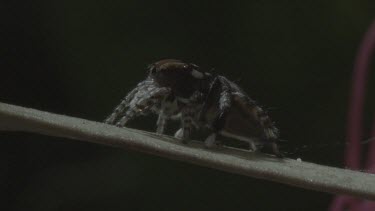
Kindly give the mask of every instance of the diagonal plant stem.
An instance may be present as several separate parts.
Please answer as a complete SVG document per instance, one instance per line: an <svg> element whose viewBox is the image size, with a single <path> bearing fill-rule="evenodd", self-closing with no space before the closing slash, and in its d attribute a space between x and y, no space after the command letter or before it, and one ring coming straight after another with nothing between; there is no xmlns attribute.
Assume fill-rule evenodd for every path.
<svg viewBox="0 0 375 211"><path fill-rule="evenodd" d="M193 142L185 145L173 138L137 130L125 128L119 128L101 123L67 116L59 115L27 108L1 103L0 104L0 130L21 131L36 133L52 136L62 137L116 147L139 151L171 159L185 162L229 172L272 181L308 189L330 193L343 194L347 194L368 199L375 200L375 175L350 170L324 166L311 163L298 161L290 159L279 159L272 156L259 153L252 153L243 150L228 148L220 148L213 150L204 149L203 145L197 142Z"/></svg>

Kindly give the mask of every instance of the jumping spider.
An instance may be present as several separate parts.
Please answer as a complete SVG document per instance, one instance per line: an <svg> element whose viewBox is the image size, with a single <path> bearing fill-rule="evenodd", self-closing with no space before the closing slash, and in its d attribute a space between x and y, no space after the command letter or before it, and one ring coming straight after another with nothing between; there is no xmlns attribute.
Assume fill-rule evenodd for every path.
<svg viewBox="0 0 375 211"><path fill-rule="evenodd" d="M216 144L216 138L217 134L243 141L248 142L254 152L257 148L256 144L266 144L271 146L274 154L279 157L282 157L277 145L279 135L278 130L274 125L267 113L236 84L223 76L210 73L201 70L197 65L172 59L165 59L150 65L147 78L141 82L131 91L127 95L106 120L105 123L114 124L119 127L123 127L132 119L140 115L146 115L150 113L154 113L158 114L157 127L156 133L163 134L168 119L181 120L181 128L175 133L175 137L181 139L186 143L189 140L192 129L208 128L213 132L205 139L205 145L210 148Z"/></svg>

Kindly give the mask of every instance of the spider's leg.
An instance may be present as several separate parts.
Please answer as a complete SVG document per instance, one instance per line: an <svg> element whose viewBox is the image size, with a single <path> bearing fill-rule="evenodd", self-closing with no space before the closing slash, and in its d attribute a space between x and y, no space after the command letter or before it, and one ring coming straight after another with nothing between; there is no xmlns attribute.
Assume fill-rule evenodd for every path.
<svg viewBox="0 0 375 211"><path fill-rule="evenodd" d="M195 120L196 116L192 116L189 118L192 118L191 124L187 122L182 118L185 118L186 120L186 115L183 116L181 111L180 113L170 116L169 119L174 120L179 120L184 121L182 124L183 125L189 124L189 126L193 126L189 128L191 129L190 130L194 127L195 129L199 129L200 127L199 123ZM183 133L184 131L183 127L180 127L175 133L174 137L181 139L183 138ZM197 110L195 110L195 114L193 115L196 115Z"/></svg>
<svg viewBox="0 0 375 211"><path fill-rule="evenodd" d="M284 157L284 154L283 153L279 151L279 148L277 144L276 145L276 141L275 141L271 143L271 145L273 152L277 157L282 158Z"/></svg>
<svg viewBox="0 0 375 211"><path fill-rule="evenodd" d="M171 120L177 120L181 119L181 113L176 113L178 114L174 114L171 116L170 117Z"/></svg>
<svg viewBox="0 0 375 211"><path fill-rule="evenodd" d="M203 94L201 92L197 91L191 95L187 101L183 103L179 101L177 107L180 107L174 111L178 111L173 114L174 115L169 116L175 120L178 119L182 120L181 121L181 128L175 133L175 137L183 140L184 144L185 143L190 139L191 132L194 127L199 129L198 121L199 115L199 111L201 111L202 107Z"/></svg>
<svg viewBox="0 0 375 211"><path fill-rule="evenodd" d="M219 106L219 113L213 123L212 122L213 133L206 138L205 143L206 147L212 147L216 142L216 137L218 133L222 130L225 124L226 118L227 115L232 105L231 87L230 86L225 79L219 76L218 77L218 81L219 85L216 87L220 89Z"/></svg>
<svg viewBox="0 0 375 211"><path fill-rule="evenodd" d="M204 143L207 148L211 148L215 146L216 144L216 139L217 133L212 133L206 138Z"/></svg>
<svg viewBox="0 0 375 211"><path fill-rule="evenodd" d="M270 145L272 149L274 154L279 157L283 157L282 153L279 151L278 146L276 142L278 141L279 137L279 133L278 129L274 126L274 122L272 122L270 118L266 112L251 99L247 96L241 93L237 92L235 92L234 94L233 92L234 99L235 101L242 102L247 109L249 110L248 114L251 118L256 120L260 126L261 129L263 134L264 134L262 138L266 143ZM250 142L250 147L252 148L253 147Z"/></svg>
<svg viewBox="0 0 375 211"><path fill-rule="evenodd" d="M104 123L110 124L114 124L119 117L123 114L129 105L129 102L135 98L137 94L138 94L144 90L150 89L151 87L155 86L154 81L149 79L147 79L137 84L137 86L125 96L121 102L114 110L104 121Z"/></svg>
<svg viewBox="0 0 375 211"><path fill-rule="evenodd" d="M158 117L157 124L156 122L157 126L156 133L159 134L163 134L164 132L164 130L166 126L167 118L163 111L164 110L162 110Z"/></svg>
<svg viewBox="0 0 375 211"><path fill-rule="evenodd" d="M234 139L243 141L249 143L249 147L251 151L257 151L257 147L256 142L255 144L256 139L247 137L245 136L243 136L235 134L225 131L221 131L220 134L226 137L232 138Z"/></svg>
<svg viewBox="0 0 375 211"><path fill-rule="evenodd" d="M137 97L130 101L128 108L124 115L116 124L116 126L123 127L130 120L140 115L150 112L155 104L157 104L164 100L165 97L170 93L170 89L165 87L158 87L152 89L142 93Z"/></svg>
<svg viewBox="0 0 375 211"><path fill-rule="evenodd" d="M170 118L170 115L168 113L166 108L162 106L162 107L159 113L158 119L156 125L157 126L156 133L159 134L163 134L166 126L167 124L167 120L171 119Z"/></svg>
<svg viewBox="0 0 375 211"><path fill-rule="evenodd" d="M157 128L156 133L161 134L163 134L168 120L172 118L178 110L177 103L174 95L172 94L171 94L165 98L166 99L162 101L161 106L159 113L158 119L156 124L157 126Z"/></svg>
<svg viewBox="0 0 375 211"><path fill-rule="evenodd" d="M257 151L257 147L255 143L252 141L250 143L249 141L249 146L251 151L256 152Z"/></svg>
<svg viewBox="0 0 375 211"><path fill-rule="evenodd" d="M192 129L194 125L193 120L194 122L194 117L195 113L193 108L190 106L186 105L186 106L182 108L181 113L181 128L176 132L174 136L177 138L182 139L183 143L187 143L189 141Z"/></svg>
<svg viewBox="0 0 375 211"><path fill-rule="evenodd" d="M203 121L205 115L209 107L211 107L214 102L213 103L214 96L216 92L216 90L219 90L220 88L221 83L218 77L215 77L213 81L210 86L208 94L206 96L204 103L200 112L199 119L199 121Z"/></svg>
<svg viewBox="0 0 375 211"><path fill-rule="evenodd" d="M104 123L110 124L114 124L115 122L124 111L127 108L129 99L133 98L135 94L138 90L138 88L136 88L132 90L121 102L114 110L104 121Z"/></svg>

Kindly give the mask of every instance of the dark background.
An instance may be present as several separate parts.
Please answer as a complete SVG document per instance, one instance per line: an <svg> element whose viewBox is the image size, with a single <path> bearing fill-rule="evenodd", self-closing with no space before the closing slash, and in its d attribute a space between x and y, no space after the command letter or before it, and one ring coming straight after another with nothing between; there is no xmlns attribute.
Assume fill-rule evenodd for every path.
<svg viewBox="0 0 375 211"><path fill-rule="evenodd" d="M281 130L283 139L289 140L284 145L283 151L293 152L289 157L326 165L343 167L342 163L345 135L346 116L353 62L359 44L374 16L375 2L370 0L234 1L223 3L216 1L99 1L79 0L49 1L35 0L31 1L1 1L0 6L1 22L0 45L0 100L4 102L99 121L103 120L126 93L145 77L145 69L148 64L162 58L176 58L195 63L205 68L212 68L233 80L241 79L239 83L252 97L270 109L271 115ZM226 173L148 155L65 139L22 133L0 133L0 190L5 191L5 200L0 206L12 210L223 210L233 208L241 210L325 210L331 201L332 195ZM154 119L138 123L139 128L153 130ZM373 97L367 104L366 111L370 111L375 104ZM365 121L368 129L372 115L366 113ZM375 90L373 82L369 89ZM298 150L305 145L307 150Z"/></svg>

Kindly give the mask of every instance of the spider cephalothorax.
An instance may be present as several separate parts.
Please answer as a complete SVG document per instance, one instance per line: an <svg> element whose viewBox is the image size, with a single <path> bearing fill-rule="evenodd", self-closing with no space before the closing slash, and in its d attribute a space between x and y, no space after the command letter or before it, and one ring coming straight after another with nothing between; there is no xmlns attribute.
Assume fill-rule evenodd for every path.
<svg viewBox="0 0 375 211"><path fill-rule="evenodd" d="M175 133L175 137L182 139L185 143L189 139L193 127L199 129L204 127L209 128L212 132L204 142L207 147L215 146L217 134L248 142L253 150L256 150L256 143L267 143L271 145L274 153L278 156L281 156L276 143L278 139L278 131L265 111L259 106L236 84L223 76L212 74L201 70L197 65L183 62L179 60L167 59L156 62L149 66L149 73L146 79L138 84L123 100L115 109L113 113L105 120L106 123L113 124L122 127L130 120L139 115L145 115L152 112L159 115L157 122L157 133L163 133L168 119L176 119L181 121L181 128Z"/></svg>

